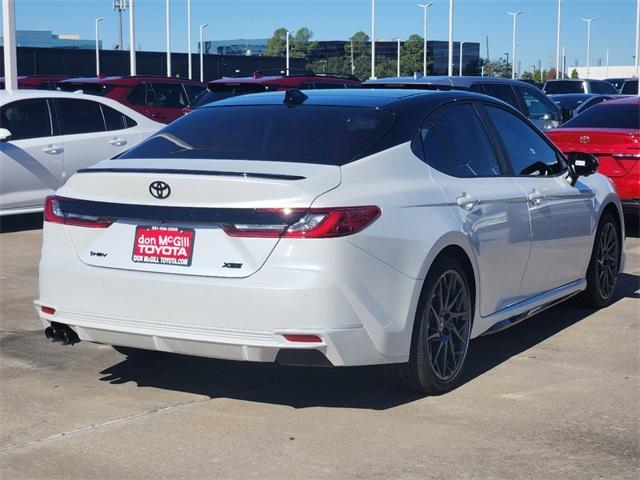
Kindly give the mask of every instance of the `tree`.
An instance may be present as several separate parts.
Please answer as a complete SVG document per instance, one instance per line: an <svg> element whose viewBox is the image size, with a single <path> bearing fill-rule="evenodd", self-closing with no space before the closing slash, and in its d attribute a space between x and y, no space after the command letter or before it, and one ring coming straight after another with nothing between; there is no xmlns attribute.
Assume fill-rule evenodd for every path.
<svg viewBox="0 0 640 480"><path fill-rule="evenodd" d="M422 72L423 68L423 45L424 47L423 38L419 35L413 34L405 41L401 49L401 75L411 76L416 72ZM429 63L429 59L427 59L427 70Z"/></svg>
<svg viewBox="0 0 640 480"><path fill-rule="evenodd" d="M544 81L545 81L557 78L556 77L556 72L555 68L552 68L547 71L544 72L544 76L543 77Z"/></svg>
<svg viewBox="0 0 640 480"><path fill-rule="evenodd" d="M345 55L348 60L349 68L350 70L351 46L353 45L354 70L353 74L360 79L365 79L370 76L371 62L371 51L370 38L365 32L359 31L353 35L345 46Z"/></svg>
<svg viewBox="0 0 640 480"><path fill-rule="evenodd" d="M274 33L271 38L267 40L267 48L264 55L273 56L285 56L286 52L286 35L287 31L286 28L278 28Z"/></svg>
<svg viewBox="0 0 640 480"><path fill-rule="evenodd" d="M308 56L311 51L317 47L317 43L310 41L314 33L307 28L302 26L293 36L292 35L290 48L291 46L290 57L303 58Z"/></svg>
<svg viewBox="0 0 640 480"><path fill-rule="evenodd" d="M576 69L574 68L571 73L571 79L578 79L579 77L579 75Z"/></svg>

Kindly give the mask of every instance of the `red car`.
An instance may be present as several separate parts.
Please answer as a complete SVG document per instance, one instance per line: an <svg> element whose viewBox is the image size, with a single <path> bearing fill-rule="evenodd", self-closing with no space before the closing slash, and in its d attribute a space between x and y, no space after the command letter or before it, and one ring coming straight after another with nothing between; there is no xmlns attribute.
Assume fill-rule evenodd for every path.
<svg viewBox="0 0 640 480"><path fill-rule="evenodd" d="M282 91L290 88L305 89L329 89L360 88L361 82L355 77L324 74L316 74L306 71L301 74L279 75L266 75L267 71L256 71L251 77L225 78L208 82L208 90L200 95L197 99L190 103L186 111L189 111L202 105L228 97L239 95L269 91Z"/></svg>
<svg viewBox="0 0 640 480"><path fill-rule="evenodd" d="M612 179L617 188L625 213L637 214L640 210L640 97L624 97L595 105L567 122L560 127L547 132L548 135L559 148L565 153L577 151L594 154L598 158L600 165L598 171Z"/></svg>
<svg viewBox="0 0 640 480"><path fill-rule="evenodd" d="M84 93L104 96L115 100L154 120L164 123L168 123L183 115L183 109L196 97L206 89L206 85L196 81L186 79L167 77L141 76L112 76L105 77L71 78L58 83L59 87L66 91L82 90Z"/></svg>
<svg viewBox="0 0 640 480"><path fill-rule="evenodd" d="M57 82L58 82L67 78L66 76L54 76L34 75L29 76L18 76L18 89L23 89L57 90ZM4 77L0 77L0 88L5 90L5 81Z"/></svg>

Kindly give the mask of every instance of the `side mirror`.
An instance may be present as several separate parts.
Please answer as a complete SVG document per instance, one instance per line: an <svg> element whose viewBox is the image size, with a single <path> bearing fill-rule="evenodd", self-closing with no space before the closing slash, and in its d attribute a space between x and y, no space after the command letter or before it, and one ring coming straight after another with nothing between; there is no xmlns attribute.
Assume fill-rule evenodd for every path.
<svg viewBox="0 0 640 480"><path fill-rule="evenodd" d="M561 107L561 119L563 123L569 120L573 117L573 112L572 110L565 107Z"/></svg>
<svg viewBox="0 0 640 480"><path fill-rule="evenodd" d="M8 129L4 128L0 128L0 142L5 142L10 140L12 136L12 134Z"/></svg>
<svg viewBox="0 0 640 480"><path fill-rule="evenodd" d="M569 153L567 159L568 159L569 177L573 187L576 183L579 176L588 176L596 173L599 166L599 163L596 157L588 153L576 152Z"/></svg>

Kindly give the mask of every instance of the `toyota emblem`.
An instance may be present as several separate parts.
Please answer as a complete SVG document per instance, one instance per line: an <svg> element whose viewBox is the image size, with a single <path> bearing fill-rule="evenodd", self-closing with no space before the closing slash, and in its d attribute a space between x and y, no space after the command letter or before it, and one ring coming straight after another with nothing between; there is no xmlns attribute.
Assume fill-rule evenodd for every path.
<svg viewBox="0 0 640 480"><path fill-rule="evenodd" d="M171 190L170 186L166 183L162 181L153 181L149 186L149 191L152 196L159 199L163 199L167 198L170 194Z"/></svg>
<svg viewBox="0 0 640 480"><path fill-rule="evenodd" d="M586 135L584 135L579 137L579 142L583 144L586 144L590 142L590 137Z"/></svg>

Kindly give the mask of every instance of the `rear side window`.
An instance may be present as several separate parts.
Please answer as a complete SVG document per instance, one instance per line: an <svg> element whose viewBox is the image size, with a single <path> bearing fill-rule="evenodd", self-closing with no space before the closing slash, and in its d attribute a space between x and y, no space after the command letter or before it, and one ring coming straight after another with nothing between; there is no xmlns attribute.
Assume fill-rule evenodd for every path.
<svg viewBox="0 0 640 480"><path fill-rule="evenodd" d="M130 103L134 105L145 106L153 106L155 103L155 97L154 93L149 84L144 82L137 85L128 95L127 99Z"/></svg>
<svg viewBox="0 0 640 480"><path fill-rule="evenodd" d="M58 115L61 121L62 135L81 134L94 132L105 131L105 125L100 104L89 100L71 99L55 99Z"/></svg>
<svg viewBox="0 0 640 480"><path fill-rule="evenodd" d="M156 102L153 107L160 108L185 108L189 103L184 90L181 84L167 83L152 83L156 98Z"/></svg>
<svg viewBox="0 0 640 480"><path fill-rule="evenodd" d="M132 119L112 108L108 106L100 104L106 125L106 130L110 131L129 128L134 126L138 124Z"/></svg>
<svg viewBox="0 0 640 480"><path fill-rule="evenodd" d="M431 117L432 125L436 131L438 136L441 140L452 166L452 175L459 177L486 177L497 176L501 174L497 158L482 124L474 108L469 104L461 104L457 105L450 105L436 111Z"/></svg>
<svg viewBox="0 0 640 480"><path fill-rule="evenodd" d="M494 124L496 132L502 141L516 176L545 176L554 175L564 170L564 165L554 149L542 138L540 133L532 128L515 115L502 109L488 105L484 107L488 115Z"/></svg>
<svg viewBox="0 0 640 480"><path fill-rule="evenodd" d="M530 88L526 88L518 87L522 97L525 108L525 115L529 118L534 119L553 120L560 121L560 116L558 110L544 95Z"/></svg>
<svg viewBox="0 0 640 480"><path fill-rule="evenodd" d="M579 93L585 93L582 81L560 80L555 81L549 81L545 84L544 89L544 93L549 94L556 94Z"/></svg>
<svg viewBox="0 0 640 480"><path fill-rule="evenodd" d="M200 108L172 123L149 139L130 150L119 158L179 158L272 161L336 165L342 165L375 151L375 146L393 125L396 116L388 111L368 108L332 106L300 105L292 108L280 104L270 105L225 106Z"/></svg>
<svg viewBox="0 0 640 480"><path fill-rule="evenodd" d="M638 93L638 80L628 80L626 81L625 81L622 87L621 93L624 94L632 94L637 95Z"/></svg>
<svg viewBox="0 0 640 480"><path fill-rule="evenodd" d="M206 90L206 87L200 85L190 84L185 84L183 85L187 93L190 102L194 100L197 97L203 92Z"/></svg>
<svg viewBox="0 0 640 480"><path fill-rule="evenodd" d="M482 85L486 94L499 99L518 109L520 109L515 93L511 85L507 84L492 84L488 83Z"/></svg>
<svg viewBox="0 0 640 480"><path fill-rule="evenodd" d="M48 137L52 135L51 120L49 109L46 99L29 99L10 103L4 106L0 110L0 127L8 129L12 135L11 140L18 140L34 138Z"/></svg>
<svg viewBox="0 0 640 480"><path fill-rule="evenodd" d="M603 81L592 81L591 84L591 89L592 93L605 94L616 94L618 93L614 86L607 82Z"/></svg>
<svg viewBox="0 0 640 480"><path fill-rule="evenodd" d="M419 134L417 139L420 146L418 152L423 160L428 164L439 171L451 175L451 166L443 149L441 141L435 129L431 120L427 120L419 129Z"/></svg>
<svg viewBox="0 0 640 480"><path fill-rule="evenodd" d="M638 103L630 104L616 104L614 100L596 105L590 108L563 124L561 128L608 128L631 129L640 129L640 106Z"/></svg>

